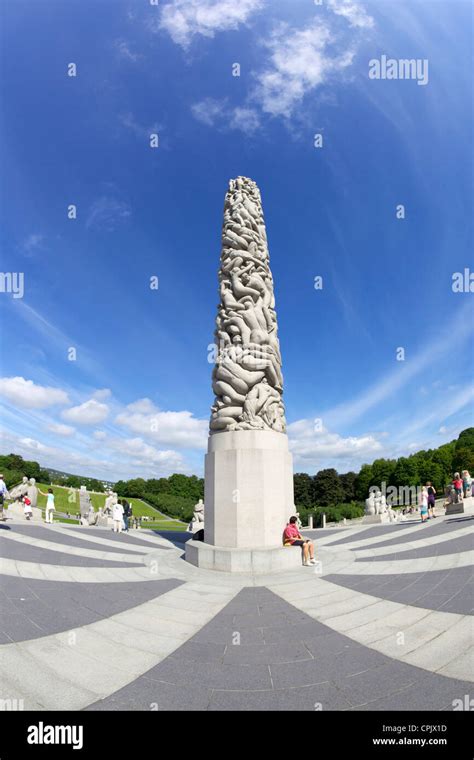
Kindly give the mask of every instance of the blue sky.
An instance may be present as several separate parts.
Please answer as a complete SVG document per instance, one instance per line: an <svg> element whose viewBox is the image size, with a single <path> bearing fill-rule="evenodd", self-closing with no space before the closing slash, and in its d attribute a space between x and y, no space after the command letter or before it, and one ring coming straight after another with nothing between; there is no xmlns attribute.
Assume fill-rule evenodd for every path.
<svg viewBox="0 0 474 760"><path fill-rule="evenodd" d="M290 441L297 471L313 472L330 465L343 472L382 456L398 456L446 442L473 423L472 292L452 292L452 275L472 266L471 3L463 0L382 0L360 3L350 0L239 0L161 0L156 6L144 0L8 0L2 4L2 272L24 274L24 297L1 292L2 343L0 392L5 452L16 451L45 465L106 478L153 477L178 472L202 474L212 393L207 348L213 340L223 203L229 177L251 176L261 187L275 285ZM429 76L426 85L412 79L369 79L369 60L387 58L427 60ZM77 77L66 75L69 62L77 65ZM68 205L77 206L77 219L68 219ZM159 290L150 290L151 276L159 277ZM150 147L150 134L158 134L159 148ZM323 147L314 147L314 134L323 135ZM323 277L323 289L314 289L314 277ZM405 219L397 218L397 205L405 206ZM405 361L397 361L398 348L404 348Z"/></svg>

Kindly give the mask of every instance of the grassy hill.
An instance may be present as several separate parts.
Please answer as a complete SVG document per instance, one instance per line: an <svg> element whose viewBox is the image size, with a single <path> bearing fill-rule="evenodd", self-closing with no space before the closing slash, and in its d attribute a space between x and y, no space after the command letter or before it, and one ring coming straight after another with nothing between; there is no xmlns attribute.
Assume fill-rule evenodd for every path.
<svg viewBox="0 0 474 760"><path fill-rule="evenodd" d="M148 516L150 520L142 523L142 527L146 528L162 530L172 530L174 531L185 530L187 526L181 522L168 518L157 510L150 506L140 499L127 497L127 500L132 506L134 516L139 517ZM57 512L69 513L72 516L78 516L80 512L79 503L79 493L76 489L72 489L61 486L53 486L43 483L36 484L41 492L47 493L49 488L52 488L55 498L55 506ZM96 511L105 505L106 494L94 493L89 492L90 499ZM44 510L46 505L46 501L47 497L40 493L38 495L38 507Z"/></svg>

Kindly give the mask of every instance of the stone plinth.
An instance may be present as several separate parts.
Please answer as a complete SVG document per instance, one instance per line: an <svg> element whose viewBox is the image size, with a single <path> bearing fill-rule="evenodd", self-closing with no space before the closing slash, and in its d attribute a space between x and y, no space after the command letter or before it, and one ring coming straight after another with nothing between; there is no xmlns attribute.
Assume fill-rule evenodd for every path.
<svg viewBox="0 0 474 760"><path fill-rule="evenodd" d="M447 505L446 504L445 514L448 516L454 514L463 514L465 510L464 511L464 506L463 502L458 502L457 504L455 503L451 503Z"/></svg>
<svg viewBox="0 0 474 760"><path fill-rule="evenodd" d="M18 502L14 502L4 506L4 517L8 518L15 517L21 518L26 520L24 513L24 509L23 505ZM37 521L42 519L42 512L40 508L36 507L32 507L32 518L30 519Z"/></svg>
<svg viewBox="0 0 474 760"><path fill-rule="evenodd" d="M381 513L383 514L369 515L365 515L362 521L363 524L367 524L374 525L390 523L390 519L388 513Z"/></svg>
<svg viewBox="0 0 474 760"><path fill-rule="evenodd" d="M268 430L239 430L215 433L209 437L208 452L205 463L205 538L206 544L237 549L264 547L281 548L283 531L294 510L292 457L288 449L288 440L286 434Z"/></svg>
<svg viewBox="0 0 474 760"><path fill-rule="evenodd" d="M216 546L202 542L190 540L185 544L185 556L187 561L200 568L218 571L237 573L267 573L294 569L302 566L302 552L300 547L285 547L281 546L269 547L235 548Z"/></svg>

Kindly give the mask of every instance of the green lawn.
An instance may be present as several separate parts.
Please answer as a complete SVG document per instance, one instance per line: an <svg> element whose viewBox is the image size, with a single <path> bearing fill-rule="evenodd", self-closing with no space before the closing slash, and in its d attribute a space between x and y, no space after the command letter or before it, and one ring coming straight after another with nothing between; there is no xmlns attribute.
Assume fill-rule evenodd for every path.
<svg viewBox="0 0 474 760"><path fill-rule="evenodd" d="M154 522L143 522L142 527L150 527L154 529L185 530L187 525L172 519L168 519L157 510L146 504L140 499L126 497L128 502L132 504L133 515L137 517L150 516ZM79 492L75 489L70 489L58 486L52 486L42 483L38 483L37 486L43 493L47 493L49 488L51 487L55 496L55 506L57 511L62 512L68 512L72 515L79 514ZM93 506L96 511L105 505L106 494L89 493ZM39 493L38 496L38 508L45 509L47 497Z"/></svg>

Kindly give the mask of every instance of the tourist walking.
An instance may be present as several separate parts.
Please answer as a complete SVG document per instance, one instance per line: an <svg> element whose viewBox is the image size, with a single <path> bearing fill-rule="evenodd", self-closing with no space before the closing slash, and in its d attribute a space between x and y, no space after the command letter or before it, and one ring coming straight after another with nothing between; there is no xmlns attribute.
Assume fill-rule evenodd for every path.
<svg viewBox="0 0 474 760"><path fill-rule="evenodd" d="M470 475L468 470L463 470L462 473L463 490L463 494L464 498L472 495L472 479Z"/></svg>
<svg viewBox="0 0 474 760"><path fill-rule="evenodd" d="M426 522L428 518L428 490L424 485L421 490L419 501L421 520L422 523Z"/></svg>
<svg viewBox="0 0 474 760"><path fill-rule="evenodd" d="M53 516L55 509L55 497L52 489L50 487L48 490L46 506L45 515L46 513L46 523L53 524Z"/></svg>
<svg viewBox="0 0 474 760"><path fill-rule="evenodd" d="M5 483L3 474L0 474L0 519L3 519L3 515L5 499L8 498L9 494L7 487Z"/></svg>
<svg viewBox="0 0 474 760"><path fill-rule="evenodd" d="M454 478L452 482L455 492L458 498L458 501L462 501L463 493L463 481L460 476L461 475L458 472L454 473Z"/></svg>
<svg viewBox="0 0 474 760"><path fill-rule="evenodd" d="M132 509L130 504L127 500L123 499L121 501L124 511L123 515L124 531L127 532L129 531L129 525L132 514Z"/></svg>
<svg viewBox="0 0 474 760"><path fill-rule="evenodd" d="M428 494L428 518L436 518L434 511L435 504L436 498L436 491L434 487L429 480L426 485L427 490Z"/></svg>
<svg viewBox="0 0 474 760"><path fill-rule="evenodd" d="M283 542L284 546L295 546L302 547L303 553L303 566L311 566L316 564L314 557L314 545L312 541L308 539L304 539L300 533L297 526L297 516L291 516L289 522L285 528L283 535Z"/></svg>
<svg viewBox="0 0 474 760"><path fill-rule="evenodd" d="M118 533L122 532L123 525L123 521L124 509L121 503L117 501L117 503L113 505L112 509L113 523L113 531Z"/></svg>

